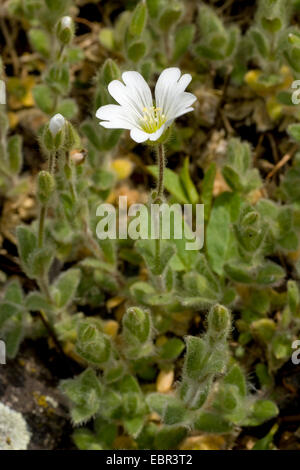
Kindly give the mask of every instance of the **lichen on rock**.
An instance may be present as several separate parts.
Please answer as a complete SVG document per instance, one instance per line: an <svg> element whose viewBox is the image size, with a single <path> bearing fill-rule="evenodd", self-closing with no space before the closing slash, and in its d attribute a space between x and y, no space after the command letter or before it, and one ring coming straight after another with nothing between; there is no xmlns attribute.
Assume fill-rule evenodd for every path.
<svg viewBox="0 0 300 470"><path fill-rule="evenodd" d="M15 411L10 408L2 403L0 403L0 450L26 450L30 440L31 435L27 428L27 425L21 413Z"/></svg>

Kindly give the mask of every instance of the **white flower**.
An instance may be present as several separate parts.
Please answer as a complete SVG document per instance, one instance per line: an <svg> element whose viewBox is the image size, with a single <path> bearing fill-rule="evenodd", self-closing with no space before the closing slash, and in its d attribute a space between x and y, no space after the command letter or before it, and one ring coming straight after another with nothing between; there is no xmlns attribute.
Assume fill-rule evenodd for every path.
<svg viewBox="0 0 300 470"><path fill-rule="evenodd" d="M65 16L61 18L61 25L62 29L69 28L71 28L72 24L72 18L69 16Z"/></svg>
<svg viewBox="0 0 300 470"><path fill-rule="evenodd" d="M59 131L61 131L63 127L65 124L65 118L59 113L57 114L55 114L51 119L49 123L49 129L53 137L55 137Z"/></svg>
<svg viewBox="0 0 300 470"><path fill-rule="evenodd" d="M148 85L140 73L133 71L127 71L122 74L123 83L117 79L109 83L108 88L109 93L120 105L111 104L103 106L98 109L96 113L97 118L102 119L101 126L108 128L114 128L129 129L131 138L139 143L143 142L149 139L152 141L158 140L164 132L171 124L178 117L193 110L191 106L197 98L194 95L185 91L192 78L190 74L185 74L181 76L181 72L179 68L173 67L164 70L160 75L156 84L155 91L155 105L153 102L151 91Z"/></svg>

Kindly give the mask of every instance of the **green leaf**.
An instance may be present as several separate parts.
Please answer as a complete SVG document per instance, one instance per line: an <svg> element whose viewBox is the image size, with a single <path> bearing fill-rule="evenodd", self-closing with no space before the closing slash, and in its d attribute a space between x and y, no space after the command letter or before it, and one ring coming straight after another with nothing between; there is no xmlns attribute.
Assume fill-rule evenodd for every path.
<svg viewBox="0 0 300 470"><path fill-rule="evenodd" d="M181 354L185 347L184 342L178 338L172 338L168 340L158 349L159 358L163 360L175 360Z"/></svg>
<svg viewBox="0 0 300 470"><path fill-rule="evenodd" d="M259 380L261 387L265 387L268 388L272 386L273 380L270 374L269 373L268 368L266 364L264 364L260 363L256 365L255 370L257 376Z"/></svg>
<svg viewBox="0 0 300 470"><path fill-rule="evenodd" d="M169 31L172 26L180 19L183 10L183 6L181 3L177 1L173 1L171 5L166 7L162 13L159 19L159 26L162 31L165 32Z"/></svg>
<svg viewBox="0 0 300 470"><path fill-rule="evenodd" d="M259 268L257 275L256 281L258 284L267 285L273 284L277 282L282 279L285 275L285 272L283 268L277 264L270 261L268 261Z"/></svg>
<svg viewBox="0 0 300 470"><path fill-rule="evenodd" d="M278 31L282 28L283 24L280 18L275 18L271 19L267 18L262 18L261 23L263 28L268 32L269 32L273 33Z"/></svg>
<svg viewBox="0 0 300 470"><path fill-rule="evenodd" d="M117 424L108 421L99 416L95 418L94 423L94 429L99 441L105 445L108 449L112 448L113 443L118 433L118 428Z"/></svg>
<svg viewBox="0 0 300 470"><path fill-rule="evenodd" d="M17 280L12 280L8 285L6 288L4 296L4 300L17 304L21 305L22 307L24 297L22 288L19 281Z"/></svg>
<svg viewBox="0 0 300 470"><path fill-rule="evenodd" d="M8 138L7 149L8 154L10 171L17 176L20 172L22 167L23 162L22 147L22 140L21 136L17 135L15 135Z"/></svg>
<svg viewBox="0 0 300 470"><path fill-rule="evenodd" d="M297 281L289 280L287 284L288 290L288 305L290 310L293 315L296 315L298 306L299 306L300 300L300 295L298 286L296 282Z"/></svg>
<svg viewBox="0 0 300 470"><path fill-rule="evenodd" d="M294 124L290 124L287 129L288 134L297 142L300 142L300 123L292 123Z"/></svg>
<svg viewBox="0 0 300 470"><path fill-rule="evenodd" d="M92 145L98 150L102 150L102 143L101 134L102 133L98 132L99 126L95 127L97 126L92 122L90 121L86 121L81 124L80 128L83 133L87 138Z"/></svg>
<svg viewBox="0 0 300 470"><path fill-rule="evenodd" d="M184 55L190 46L194 38L196 29L194 24L185 24L176 30L174 41L174 47L172 61L176 62Z"/></svg>
<svg viewBox="0 0 300 470"><path fill-rule="evenodd" d="M127 54L129 59L136 63L140 61L142 59L146 52L146 43L143 41L136 41L129 46L127 50Z"/></svg>
<svg viewBox="0 0 300 470"><path fill-rule="evenodd" d="M110 58L106 59L106 60L102 66L101 70L101 74L103 78L103 80L106 86L108 86L111 81L115 80L120 79L121 74L120 70L118 66L114 60Z"/></svg>
<svg viewBox="0 0 300 470"><path fill-rule="evenodd" d="M29 38L32 48L35 50L45 58L49 58L51 48L50 39L48 35L44 30L40 29L31 29L33 28L29 29Z"/></svg>
<svg viewBox="0 0 300 470"><path fill-rule="evenodd" d="M157 393L153 393L147 396L147 403L151 410L159 414L162 418L164 423L169 425L173 425L178 423L182 423L185 419L186 415L186 409L183 403L178 398L165 394Z"/></svg>
<svg viewBox="0 0 300 470"><path fill-rule="evenodd" d="M46 85L42 84L38 85L33 88L33 96L36 104L43 112L47 114L51 114L53 112L54 108L54 97L50 87Z"/></svg>
<svg viewBox="0 0 300 470"><path fill-rule="evenodd" d="M236 365L233 365L224 378L224 383L234 385L238 388L240 395L245 397L247 392L246 381L245 376L242 370L239 366L240 365L234 364Z"/></svg>
<svg viewBox="0 0 300 470"><path fill-rule="evenodd" d="M26 298L25 304L26 308L30 311L36 311L45 310L47 311L51 309L51 305L49 303L41 293L37 291L33 291L35 292L30 292Z"/></svg>
<svg viewBox="0 0 300 470"><path fill-rule="evenodd" d="M101 403L101 399L103 392L103 388L98 379L94 370L90 369L86 369L83 373L73 379L68 379L61 382L60 386L61 390L65 393L72 403L71 412L71 416L74 424L80 424L87 421L98 412Z"/></svg>
<svg viewBox="0 0 300 470"><path fill-rule="evenodd" d="M146 0L148 11L151 18L157 18L161 7L161 0Z"/></svg>
<svg viewBox="0 0 300 470"><path fill-rule="evenodd" d="M144 259L148 268L153 274L157 275L162 274L174 254L175 250L174 246L167 240L160 240L160 255L159 264L158 266L155 252L155 248L156 240L152 240L138 240L135 245L138 252Z"/></svg>
<svg viewBox="0 0 300 470"><path fill-rule="evenodd" d="M279 412L277 405L273 401L269 400L257 400L254 404L252 411L252 416L245 421L244 425L249 426L257 426L277 416Z"/></svg>
<svg viewBox="0 0 300 470"><path fill-rule="evenodd" d="M81 273L79 269L73 269L73 268L62 273L55 282L51 289L56 301L57 308L62 308L67 306L73 299L76 293L77 288L80 280Z"/></svg>
<svg viewBox="0 0 300 470"><path fill-rule="evenodd" d="M31 273L30 259L32 254L37 246L37 241L36 237L31 230L27 227L23 226L18 226L16 232L18 243L18 250L21 261L27 273Z"/></svg>
<svg viewBox="0 0 300 470"><path fill-rule="evenodd" d="M30 257L31 271L32 275L36 278L40 278L47 274L50 268L53 258L53 252L46 247L38 249L36 249L32 254Z"/></svg>
<svg viewBox="0 0 300 470"><path fill-rule="evenodd" d="M3 332L3 334L6 346L6 353L9 358L13 359L17 355L20 345L20 344L24 337L25 332L24 329L24 312L19 312L18 314L13 316L5 325Z"/></svg>
<svg viewBox="0 0 300 470"><path fill-rule="evenodd" d="M145 27L147 20L147 7L144 1L140 1L133 12L131 20L129 27L129 31L132 36L140 36L142 33Z"/></svg>
<svg viewBox="0 0 300 470"><path fill-rule="evenodd" d="M78 111L78 107L76 101L72 99L65 99L61 101L60 102L57 107L56 112L61 114L67 119L71 119L75 117L77 115Z"/></svg>
<svg viewBox="0 0 300 470"><path fill-rule="evenodd" d="M201 201L204 205L205 219L206 223L209 218L213 197L213 190L216 173L216 165L213 161L205 173L202 183L201 192Z"/></svg>
<svg viewBox="0 0 300 470"><path fill-rule="evenodd" d="M165 426L158 431L155 437L154 444L155 449L164 450L172 449L176 449L184 438L186 437L187 433L187 429L182 426Z"/></svg>
<svg viewBox="0 0 300 470"><path fill-rule="evenodd" d="M189 159L190 158L186 157L184 163L184 165L180 173L180 177L186 193L188 197L190 203L195 204L197 203L199 199L199 195L195 186L193 182L190 177L189 170Z"/></svg>
<svg viewBox="0 0 300 470"><path fill-rule="evenodd" d="M251 28L249 32L250 36L255 44L256 47L260 55L265 59L268 55L268 46L264 36L260 30L259 29Z"/></svg>
<svg viewBox="0 0 300 470"><path fill-rule="evenodd" d="M19 314L22 307L18 305L13 302L4 300L0 302L0 328L2 328L5 323L11 318Z"/></svg>
<svg viewBox="0 0 300 470"><path fill-rule="evenodd" d="M267 435L257 441L256 442L252 449L253 450L270 450L271 446L273 442L274 435L275 435L279 427L278 424L275 424L267 434Z"/></svg>
<svg viewBox="0 0 300 470"><path fill-rule="evenodd" d="M217 206L215 205L212 210L207 228L206 239L207 252L211 267L217 274L222 275L224 264L227 258L227 253L230 241L230 216L227 209L222 205Z"/></svg>
<svg viewBox="0 0 300 470"><path fill-rule="evenodd" d="M213 413L208 411L201 411L195 413L193 424L194 429L204 432L213 433L225 433L231 431L232 425L225 420L220 414Z"/></svg>
<svg viewBox="0 0 300 470"><path fill-rule="evenodd" d="M103 447L101 446L99 438L93 433L88 429L86 428L82 428L80 429L76 429L73 434L72 438L76 445L79 450L103 450Z"/></svg>
<svg viewBox="0 0 300 470"><path fill-rule="evenodd" d="M142 429L145 421L145 417L143 416L137 416L130 419L125 419L124 422L124 427L127 433L131 436L135 438L138 436Z"/></svg>
<svg viewBox="0 0 300 470"><path fill-rule="evenodd" d="M180 176L173 171L165 167L164 178L164 184L166 189L175 197L178 202L183 203L190 203L181 181ZM150 174L158 178L158 169L156 165L152 165L147 167Z"/></svg>
<svg viewBox="0 0 300 470"><path fill-rule="evenodd" d="M202 373L205 366L209 351L206 343L204 339L192 336L188 336L186 339L186 345L187 349L184 361L183 374L190 379L196 380L199 379Z"/></svg>

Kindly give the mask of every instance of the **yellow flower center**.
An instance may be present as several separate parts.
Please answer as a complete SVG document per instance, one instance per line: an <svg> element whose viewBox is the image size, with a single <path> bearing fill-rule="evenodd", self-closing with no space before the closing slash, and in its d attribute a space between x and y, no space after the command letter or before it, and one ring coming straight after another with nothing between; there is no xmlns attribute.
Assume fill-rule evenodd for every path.
<svg viewBox="0 0 300 470"><path fill-rule="evenodd" d="M141 118L140 123L141 126L144 131L148 133L153 133L157 131L166 121L166 116L162 113L162 109L157 107L144 107L143 112L143 118Z"/></svg>

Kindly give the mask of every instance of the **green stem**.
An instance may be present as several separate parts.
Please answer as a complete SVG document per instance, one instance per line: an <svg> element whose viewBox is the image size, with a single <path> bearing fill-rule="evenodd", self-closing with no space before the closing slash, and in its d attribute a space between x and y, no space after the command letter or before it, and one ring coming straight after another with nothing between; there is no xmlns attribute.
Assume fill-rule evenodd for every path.
<svg viewBox="0 0 300 470"><path fill-rule="evenodd" d="M46 206L44 205L42 205L40 209L39 219L38 238L38 245L40 249L43 245L44 233L45 222L46 214Z"/></svg>
<svg viewBox="0 0 300 470"><path fill-rule="evenodd" d="M48 171L53 175L54 175L56 167L56 152L54 151L55 152L50 152L48 164Z"/></svg>
<svg viewBox="0 0 300 470"><path fill-rule="evenodd" d="M66 176L68 180L69 189L72 197L73 201L76 201L77 198L76 193L75 185L74 180L74 176L73 169L70 163L70 161L69 152L66 152L65 155L66 167L67 171L66 172Z"/></svg>
<svg viewBox="0 0 300 470"><path fill-rule="evenodd" d="M163 144L159 144L157 149L157 153L158 175L157 192L156 197L154 203L157 204L161 204L163 196L164 186L164 178L165 158L165 154ZM161 259L160 255L161 249L161 244L160 221L160 211L158 214L158 237L155 241L155 263L157 271L161 270L160 269ZM158 281L160 289L162 286L162 280L160 275Z"/></svg>
<svg viewBox="0 0 300 470"><path fill-rule="evenodd" d="M159 144L157 149L158 153L158 177L157 192L156 201L159 202L163 196L164 184L164 176L165 158L165 154L163 144Z"/></svg>
<svg viewBox="0 0 300 470"><path fill-rule="evenodd" d="M157 271L159 272L160 266L160 232L159 234L159 238L155 240L155 263Z"/></svg>

